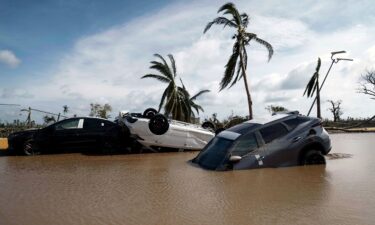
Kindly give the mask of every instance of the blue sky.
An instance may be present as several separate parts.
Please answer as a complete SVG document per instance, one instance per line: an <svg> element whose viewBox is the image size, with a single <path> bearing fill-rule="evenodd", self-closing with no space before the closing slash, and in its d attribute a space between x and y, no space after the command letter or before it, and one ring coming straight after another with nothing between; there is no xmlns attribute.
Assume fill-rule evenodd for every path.
<svg viewBox="0 0 375 225"><path fill-rule="evenodd" d="M217 16L216 11L225 1L62 1L10 1L0 0L0 103L16 103L59 113L65 104L71 107L71 114L88 115L90 102L109 103L114 107L113 117L120 110L141 111L145 108L157 106L164 86L153 81L138 79L149 71L148 67L154 53L166 54L171 53L175 56L179 73L192 93L208 88L212 92L198 100L206 108L201 118L205 118L216 112L222 118L232 113L246 115L246 97L241 82L231 89L218 92L218 85L232 46L231 29L214 28L204 35L202 31L207 22ZM303 87L313 72L318 56L323 59L321 74L325 73L330 62L329 53L336 50L347 50L345 57L355 58L354 62L335 65L322 99L343 100L344 116L367 117L375 113L374 101L356 92L360 75L366 69L372 68L375 62L375 15L375 4L371 1L281 1L271 0L263 2L239 0L234 2L238 8L251 16L249 30L256 33L275 47L275 55L268 64L265 50L256 45L249 46L249 75L254 101L254 110L256 115L267 113L264 108L270 104L283 105L290 109L305 112L311 101L302 97ZM17 118L23 119L25 115L19 113L19 109L2 107L0 111L0 119L10 121ZM330 118L327 104L323 103L323 116Z"/></svg>

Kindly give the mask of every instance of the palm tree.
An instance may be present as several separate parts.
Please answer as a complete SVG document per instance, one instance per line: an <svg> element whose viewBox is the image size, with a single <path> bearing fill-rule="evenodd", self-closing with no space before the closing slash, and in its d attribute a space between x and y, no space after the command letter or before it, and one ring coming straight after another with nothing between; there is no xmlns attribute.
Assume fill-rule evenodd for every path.
<svg viewBox="0 0 375 225"><path fill-rule="evenodd" d="M196 94L191 97L184 84L182 80L183 79L180 79L182 86L181 91L184 95L186 104L189 105L189 112L187 116L188 116L188 121L186 122L190 122L191 118L195 116L194 109L199 116L199 111L200 111L204 112L203 107L194 102L199 96L205 93L209 92L211 91L206 89L200 91Z"/></svg>
<svg viewBox="0 0 375 225"><path fill-rule="evenodd" d="M236 34L232 37L236 40L233 46L233 51L225 67L226 67L225 72L220 84L220 91L230 85L229 88L233 86L237 81L243 78L245 86L248 101L249 113L249 118L253 119L252 100L246 74L247 66L247 55L246 46L253 40L267 48L268 52L268 61L270 60L273 54L273 48L271 44L262 39L258 38L256 34L247 32L246 29L248 25L249 21L249 17L246 13L240 14L237 9L233 3L227 3L220 7L217 13L223 12L223 14L223 16L215 18L213 21L209 22L204 30L205 34L214 24L226 26L234 28L237 30ZM224 15L229 15L231 18L224 17ZM237 68L236 76L234 76L236 69Z"/></svg>
<svg viewBox="0 0 375 225"><path fill-rule="evenodd" d="M158 80L168 85L164 91L160 102L158 111L160 112L161 108L164 107L165 115L171 115L173 119L184 121L188 121L189 110L189 106L185 100L184 94L181 89L177 86L176 82L177 72L174 58L172 54L168 55L170 62L171 68L166 61L162 56L158 54L153 55L162 61L151 61L150 69L153 69L159 72L159 74L146 74L140 78L153 78Z"/></svg>
<svg viewBox="0 0 375 225"><path fill-rule="evenodd" d="M321 65L321 60L322 59L318 58L316 69L313 75L309 81L303 94L304 97L305 93L308 98L313 96L316 90L317 108L317 117L320 118L321 118L320 96L319 77L319 72Z"/></svg>

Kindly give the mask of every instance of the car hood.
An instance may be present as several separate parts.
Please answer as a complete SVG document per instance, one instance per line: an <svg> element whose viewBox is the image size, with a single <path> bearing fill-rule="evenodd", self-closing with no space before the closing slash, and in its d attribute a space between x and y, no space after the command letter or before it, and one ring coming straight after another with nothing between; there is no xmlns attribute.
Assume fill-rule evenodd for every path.
<svg viewBox="0 0 375 225"><path fill-rule="evenodd" d="M39 130L40 130L39 128L35 128L33 129L29 129L21 131L11 133L8 138L12 138L13 137L26 135L34 133Z"/></svg>

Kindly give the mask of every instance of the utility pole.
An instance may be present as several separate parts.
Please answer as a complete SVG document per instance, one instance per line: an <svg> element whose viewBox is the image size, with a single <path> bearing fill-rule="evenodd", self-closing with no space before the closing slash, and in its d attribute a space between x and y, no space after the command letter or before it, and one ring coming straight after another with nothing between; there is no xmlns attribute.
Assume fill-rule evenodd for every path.
<svg viewBox="0 0 375 225"><path fill-rule="evenodd" d="M318 110L318 114L320 114L319 111L320 113L320 92L323 87L324 84L328 76L328 75L332 68L333 64L337 64L340 61L353 61L353 59L345 58L334 58L333 59L334 55L339 54L346 53L346 51L338 51L334 52L331 52L331 58L332 62L328 70L320 87L318 85L317 89L318 93L316 97L315 97L313 102L307 114L307 116L309 116L313 107L315 103L318 99L319 96L318 106L317 107L319 108ZM321 118L321 115L317 115L317 117Z"/></svg>

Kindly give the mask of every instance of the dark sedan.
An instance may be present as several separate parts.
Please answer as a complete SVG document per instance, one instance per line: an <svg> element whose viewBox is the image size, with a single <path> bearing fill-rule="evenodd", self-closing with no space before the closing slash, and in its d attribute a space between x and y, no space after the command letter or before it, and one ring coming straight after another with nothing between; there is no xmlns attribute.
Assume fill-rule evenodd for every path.
<svg viewBox="0 0 375 225"><path fill-rule="evenodd" d="M248 121L221 132L213 139L205 147L193 161L204 168L213 170L244 169L248 169L270 167L281 167L312 164L324 164L325 160L324 156L331 150L331 144L329 136L323 127L320 119L299 115L297 113L283 114L276 115L269 118L257 119Z"/></svg>
<svg viewBox="0 0 375 225"><path fill-rule="evenodd" d="M110 150L114 148L126 146L129 136L128 130L125 127L111 121L99 118L83 117L77 117L60 121L41 129L27 130L10 134L8 138L9 147L19 153L23 153L27 155L34 155L43 152L51 152L52 150L75 149L95 149Z"/></svg>

